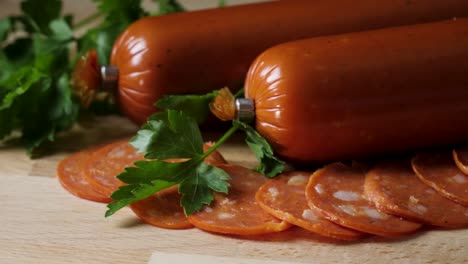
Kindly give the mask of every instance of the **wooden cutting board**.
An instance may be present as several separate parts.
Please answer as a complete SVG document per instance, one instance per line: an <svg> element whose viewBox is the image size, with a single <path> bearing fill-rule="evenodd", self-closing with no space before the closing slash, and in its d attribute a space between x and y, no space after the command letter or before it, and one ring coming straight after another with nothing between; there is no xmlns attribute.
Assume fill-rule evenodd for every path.
<svg viewBox="0 0 468 264"><path fill-rule="evenodd" d="M80 149L133 135L136 130L127 120L110 117L90 122L88 128L77 128L71 133L61 136L50 150L50 155L31 161L14 142L0 147L0 250L0 263L126 263L192 263L197 264L226 263L254 264L262 263L468 263L468 230L440 230L422 231L415 235L396 240L372 238L352 243L337 242L294 229L275 235L245 238L215 235L194 229L177 231L161 229L144 224L133 215L130 210L123 210L110 218L104 219L105 205L78 199L65 191L55 178L55 169L58 162L67 154ZM256 163L253 156L242 143L242 138L238 137L222 147L221 151L229 161L251 167ZM92 2L65 0L65 11L75 13L77 19L83 18L94 8ZM17 0L1 0L0 17L17 12L19 4ZM216 5L217 0L181 0L190 10ZM228 4L258 2L262 0L228 0ZM217 135L209 134L207 139L215 139Z"/></svg>
<svg viewBox="0 0 468 264"><path fill-rule="evenodd" d="M0 263L182 263L252 263L441 263L468 263L468 229L422 231L414 235L395 240L382 239L375 237L352 243L334 241L296 229L273 235L247 238L215 235L194 229L186 230L164 230L142 223L130 210L125 209L108 219L104 218L105 205L79 199L67 193L60 185L55 177L55 168L59 160L68 153L89 146L131 136L137 129L124 119L111 117L97 120L92 123L100 125L91 129L75 129L73 133L62 136L51 150L55 154L31 161L18 146L12 145L0 148L0 206L2 210L0 217ZM254 165L254 157L242 143L242 139L239 135L220 150L230 162L242 164L250 167ZM216 138L217 134L209 134L212 139Z"/></svg>

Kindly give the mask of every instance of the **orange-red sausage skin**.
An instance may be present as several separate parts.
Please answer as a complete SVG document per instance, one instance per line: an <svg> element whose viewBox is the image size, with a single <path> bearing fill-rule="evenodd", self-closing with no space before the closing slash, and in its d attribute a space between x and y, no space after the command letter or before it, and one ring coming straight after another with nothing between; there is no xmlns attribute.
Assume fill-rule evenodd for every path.
<svg viewBox="0 0 468 264"><path fill-rule="evenodd" d="M309 39L279 45L268 50L258 57L251 67L245 84L247 97L255 101L257 130L273 144L277 152L284 157L297 161L328 161L391 153L464 142L468 140L468 18L448 21Z"/></svg>
<svg viewBox="0 0 468 264"><path fill-rule="evenodd" d="M111 64L119 68L119 76L117 98L123 113L137 123L143 123L149 115L155 111L154 103L165 94L204 93L227 86L234 88L241 86L250 63L263 51L274 45L288 41L309 37L326 35L449 18L453 16L468 15L468 1L464 0L377 0L288 0L238 6L145 18L131 25L119 38L114 45L111 57Z"/></svg>

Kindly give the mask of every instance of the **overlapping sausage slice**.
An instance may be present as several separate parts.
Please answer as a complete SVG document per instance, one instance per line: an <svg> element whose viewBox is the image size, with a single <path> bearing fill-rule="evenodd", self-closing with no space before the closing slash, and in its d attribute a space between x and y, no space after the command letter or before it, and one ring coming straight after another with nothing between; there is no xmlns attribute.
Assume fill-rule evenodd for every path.
<svg viewBox="0 0 468 264"><path fill-rule="evenodd" d="M198 228L210 232L237 235L256 235L282 231L290 227L290 224L274 217L263 210L257 203L255 199L255 195L258 189L266 180L264 176L260 174L243 167L235 165L218 165L218 167L224 170L231 176L229 194L227 195L219 193L214 194L215 199L210 206L206 206L200 211L188 217L189 221Z"/></svg>
<svg viewBox="0 0 468 264"><path fill-rule="evenodd" d="M86 163L84 168L87 179L93 189L103 193L108 197L123 184L123 183L115 177L123 172L125 167L131 166L136 161L144 159L143 154L139 154L134 147L130 145L128 139L124 139L107 145L100 148L93 153L91 155Z"/></svg>
<svg viewBox="0 0 468 264"><path fill-rule="evenodd" d="M163 190L146 199L134 203L130 205L131 210L140 218L145 222L154 226L170 229L184 229L194 227L188 220L180 204L181 195L178 191L178 187L175 186L168 189ZM217 151L215 151L207 157L204 162L211 165L218 164L223 164L227 163L223 156ZM203 145L204 151L206 151L215 143L208 142Z"/></svg>
<svg viewBox="0 0 468 264"><path fill-rule="evenodd" d="M130 205L131 210L141 219L148 224L159 227L169 229L184 229L194 227L188 220L184 213L183 209L180 205L180 201L181 195L178 193L177 186L173 186L172 188L166 189L159 192L146 199L134 203Z"/></svg>
<svg viewBox="0 0 468 264"><path fill-rule="evenodd" d="M91 148L73 154L68 156L60 162L57 168L57 176L61 184L67 191L76 196L88 200L98 202L107 203L112 201L109 197L101 192L99 192L90 187L90 184L82 169L85 162L91 154L96 148Z"/></svg>
<svg viewBox="0 0 468 264"><path fill-rule="evenodd" d="M461 148L453 150L453 157L457 166L463 173L468 175L468 147L465 147Z"/></svg>
<svg viewBox="0 0 468 264"><path fill-rule="evenodd" d="M412 166L415 173L422 181L430 186L442 195L452 200L465 206L468 206L468 176L463 173L457 166L454 161L452 153L448 151L443 152L433 152L421 153L415 156L412 161Z"/></svg>
<svg viewBox="0 0 468 264"><path fill-rule="evenodd" d="M420 228L421 224L405 220L401 218L378 211L374 204L364 195L364 188L365 174L359 169L346 166L340 163L334 163L323 168L317 171L312 175L306 188L306 196L310 208L329 220L346 227L368 233L386 237L394 237L410 233Z"/></svg>
<svg viewBox="0 0 468 264"><path fill-rule="evenodd" d="M440 195L433 189L421 181L413 171L409 160L399 160L380 163L368 172L365 182L365 190L367 195L376 205L381 210L388 213L401 216L423 222L431 225L443 227L459 227L468 226L468 207L465 207Z"/></svg>
<svg viewBox="0 0 468 264"><path fill-rule="evenodd" d="M269 213L278 218L290 223L301 227L312 232L325 236L343 240L354 240L363 237L363 233L340 226L323 218L312 211L308 206L305 195L305 189L311 173L295 171L280 175L273 179L269 180L261 186L256 195L256 200L261 207Z"/></svg>

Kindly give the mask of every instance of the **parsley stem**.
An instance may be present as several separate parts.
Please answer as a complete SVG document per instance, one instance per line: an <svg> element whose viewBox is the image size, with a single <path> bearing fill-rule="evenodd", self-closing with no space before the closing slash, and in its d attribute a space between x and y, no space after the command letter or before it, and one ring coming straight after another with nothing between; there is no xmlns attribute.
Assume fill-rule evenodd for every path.
<svg viewBox="0 0 468 264"><path fill-rule="evenodd" d="M233 123L233 125L220 139L216 141L214 145L205 152L202 157L204 159L210 155L212 153L222 144L233 134L239 129L239 126L237 124Z"/></svg>
<svg viewBox="0 0 468 264"><path fill-rule="evenodd" d="M234 98L238 98L244 95L244 89L245 91L244 87L240 89L234 96Z"/></svg>
<svg viewBox="0 0 468 264"><path fill-rule="evenodd" d="M80 21L75 24L73 28L75 30L77 30L87 25L92 22L101 17L101 13L97 12L93 14L90 14L92 15L86 17Z"/></svg>

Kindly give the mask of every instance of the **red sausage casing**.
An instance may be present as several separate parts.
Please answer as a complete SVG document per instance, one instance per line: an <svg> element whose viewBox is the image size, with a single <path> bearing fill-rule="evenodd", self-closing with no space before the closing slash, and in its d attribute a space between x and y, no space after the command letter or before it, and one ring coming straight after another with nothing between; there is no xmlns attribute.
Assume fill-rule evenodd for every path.
<svg viewBox="0 0 468 264"><path fill-rule="evenodd" d="M154 103L165 94L204 93L227 86L234 88L241 85L250 64L262 51L274 45L288 41L304 38L437 20L459 16L468 15L468 0L462 0L316 0L289 0L239 6L145 18L131 25L119 38L114 45L111 57L111 64L118 67L119 71L117 98L124 114L137 123L143 123L149 115L155 111Z"/></svg>
<svg viewBox="0 0 468 264"><path fill-rule="evenodd" d="M361 32L302 40L279 45L268 50L258 57L250 69L245 83L246 97L254 99L257 130L273 144L278 154L295 161L325 161L356 158L376 154L384 154L457 143L468 142L468 18L456 20Z"/></svg>

